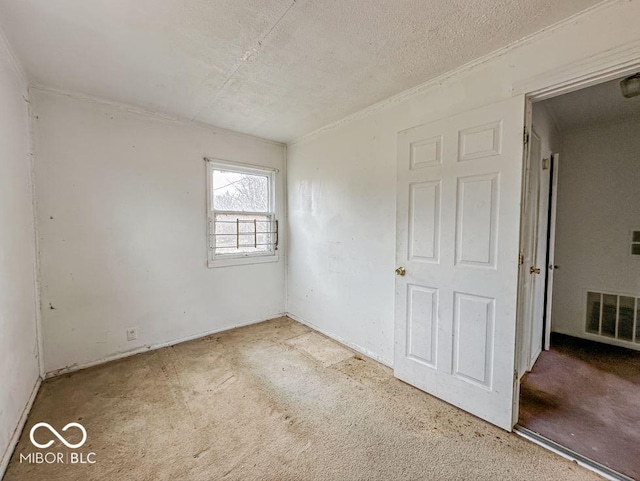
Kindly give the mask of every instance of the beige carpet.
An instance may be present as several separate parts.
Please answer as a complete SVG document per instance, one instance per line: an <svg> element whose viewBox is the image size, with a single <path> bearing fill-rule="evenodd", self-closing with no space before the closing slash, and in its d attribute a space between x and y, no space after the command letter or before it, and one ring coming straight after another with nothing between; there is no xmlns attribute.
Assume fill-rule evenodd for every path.
<svg viewBox="0 0 640 481"><path fill-rule="evenodd" d="M599 477L522 439L494 427L393 378L391 370L361 356L291 320L282 318L135 356L44 382L7 472L5 480L315 480L587 480ZM35 423L45 421L58 430L73 420L85 426L88 436L86 444L75 451L86 455L95 452L94 464L30 464L18 458L36 450L29 441L29 430ZM55 437L41 427L35 434L41 444ZM81 435L75 427L63 435L70 442L77 442ZM45 451L62 452L65 457L71 450L57 442Z"/></svg>

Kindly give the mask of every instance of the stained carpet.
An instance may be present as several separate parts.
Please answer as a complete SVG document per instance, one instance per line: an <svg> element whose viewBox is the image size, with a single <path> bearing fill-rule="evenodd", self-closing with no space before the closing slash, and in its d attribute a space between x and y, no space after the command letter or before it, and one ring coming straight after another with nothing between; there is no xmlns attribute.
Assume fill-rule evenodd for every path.
<svg viewBox="0 0 640 481"><path fill-rule="evenodd" d="M551 344L551 350L542 352L532 371L525 376L521 388L519 424L578 453L635 479L640 479L640 352L562 335L553 334Z"/></svg>
<svg viewBox="0 0 640 481"><path fill-rule="evenodd" d="M523 439L499 429L393 378L391 369L355 353L300 324L286 318L281 318L153 351L48 380L42 385L6 474L6 480L285 480L536 480L587 480L599 477ZM94 464L37 464L21 461L20 456L36 451L29 439L29 430L37 422L48 422L59 430L69 422L79 422L87 429L87 443L74 451L85 456L92 452ZM56 441L46 451L68 453L72 451L45 430L38 430L39 442ZM75 442L81 436L75 427L65 434L68 441Z"/></svg>

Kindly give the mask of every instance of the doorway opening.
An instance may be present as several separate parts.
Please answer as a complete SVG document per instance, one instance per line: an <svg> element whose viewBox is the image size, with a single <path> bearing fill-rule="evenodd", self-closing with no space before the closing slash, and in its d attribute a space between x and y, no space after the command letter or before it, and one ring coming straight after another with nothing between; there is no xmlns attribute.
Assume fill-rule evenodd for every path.
<svg viewBox="0 0 640 481"><path fill-rule="evenodd" d="M525 158L520 259L518 360L517 371L520 387L518 424L529 432L584 459L622 479L640 479L640 96L627 96L619 78L585 88L528 104L531 125Z"/></svg>

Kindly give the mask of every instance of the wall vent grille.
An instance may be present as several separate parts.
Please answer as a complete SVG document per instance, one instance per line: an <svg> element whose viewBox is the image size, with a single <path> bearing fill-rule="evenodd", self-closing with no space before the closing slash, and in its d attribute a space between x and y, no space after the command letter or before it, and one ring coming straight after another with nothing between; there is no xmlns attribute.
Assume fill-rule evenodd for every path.
<svg viewBox="0 0 640 481"><path fill-rule="evenodd" d="M640 257L640 231L632 231L631 253L633 255L639 255Z"/></svg>
<svg viewBox="0 0 640 481"><path fill-rule="evenodd" d="M640 298L623 295L592 292L588 291L587 295L586 322L585 328L587 333L595 334L623 341L640 343L640 327L638 323L640 304Z"/></svg>

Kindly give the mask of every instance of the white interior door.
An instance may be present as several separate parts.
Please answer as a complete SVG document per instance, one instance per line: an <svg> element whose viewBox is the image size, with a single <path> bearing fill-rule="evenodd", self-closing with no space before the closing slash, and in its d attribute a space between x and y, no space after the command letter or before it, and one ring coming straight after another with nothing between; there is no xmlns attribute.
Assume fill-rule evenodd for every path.
<svg viewBox="0 0 640 481"><path fill-rule="evenodd" d="M503 428L510 431L514 422L514 395L518 259L523 152L524 95L406 130L398 134L397 237L396 318L394 368L396 377Z"/></svg>
<svg viewBox="0 0 640 481"><path fill-rule="evenodd" d="M524 191L521 229L518 318L519 338L518 374L520 379L528 371L534 362L533 357L539 354L542 341L542 311L537 301L543 301L536 296L540 276L543 268L537 265L539 232L539 218L542 147L541 139L532 131L526 150L524 169Z"/></svg>
<svg viewBox="0 0 640 481"><path fill-rule="evenodd" d="M552 301L554 272L558 267L555 263L555 244L556 222L557 200L558 176L560 164L560 155L556 153L551 156L551 177L550 181L551 185L549 225L548 252L546 303L545 332L545 344L544 349L549 351L550 347Z"/></svg>
<svg viewBox="0 0 640 481"><path fill-rule="evenodd" d="M536 150L540 151L535 160L539 174L539 193L537 235L537 243L536 266L542 270L535 281L531 347L528 370L532 369L543 348L543 326L545 319L546 306L545 302L546 284L548 273L546 268L547 262L549 227L551 176L551 151L544 151L545 139L539 139L534 133L533 140L539 142L539 147L532 146L532 151Z"/></svg>

